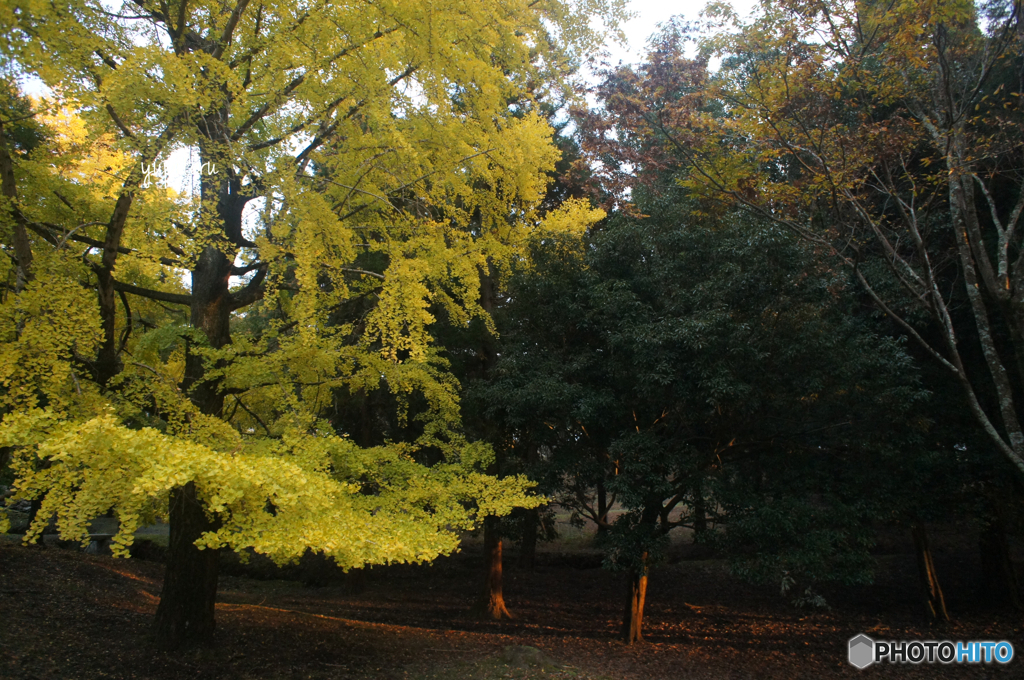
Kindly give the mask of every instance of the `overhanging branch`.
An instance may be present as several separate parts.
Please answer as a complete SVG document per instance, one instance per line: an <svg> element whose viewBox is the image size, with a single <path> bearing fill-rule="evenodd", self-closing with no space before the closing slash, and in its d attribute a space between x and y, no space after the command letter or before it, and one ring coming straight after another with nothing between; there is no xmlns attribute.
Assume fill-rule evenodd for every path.
<svg viewBox="0 0 1024 680"><path fill-rule="evenodd" d="M190 295L151 290L120 282L114 280L113 284L114 290L135 295L157 301L190 306L192 302L192 296Z"/></svg>

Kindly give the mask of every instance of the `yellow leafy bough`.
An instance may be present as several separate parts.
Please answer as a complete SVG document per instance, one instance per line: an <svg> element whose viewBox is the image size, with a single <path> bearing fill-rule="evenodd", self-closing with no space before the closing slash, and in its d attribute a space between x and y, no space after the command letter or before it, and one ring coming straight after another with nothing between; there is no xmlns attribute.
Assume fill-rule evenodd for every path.
<svg viewBox="0 0 1024 680"><path fill-rule="evenodd" d="M21 494L44 496L40 516L58 515L57 528L65 539L88 542L88 522L115 507L121 524L111 546L115 555L126 556L139 526L165 515L170 490L194 481L209 510L221 519L220 528L203 536L200 547L256 551L284 564L298 559L307 549L325 553L345 569L371 563L420 562L454 550L458 541L457 531L471 528L479 515L505 514L518 505L535 506L539 499L523 495L529 485L519 476L498 480L463 466L449 464L426 467L415 463L396 446L362 450L346 438L295 433L281 438L250 441L226 454L205 445L167 436L151 428L127 429L112 413L79 423L57 418L52 412L40 411L8 416L0 427L0 438L6 445L25 447L35 454L14 459ZM377 479L381 489L372 495L362 494L360 484L340 481L338 472ZM36 521L25 538L37 539L46 523Z"/></svg>

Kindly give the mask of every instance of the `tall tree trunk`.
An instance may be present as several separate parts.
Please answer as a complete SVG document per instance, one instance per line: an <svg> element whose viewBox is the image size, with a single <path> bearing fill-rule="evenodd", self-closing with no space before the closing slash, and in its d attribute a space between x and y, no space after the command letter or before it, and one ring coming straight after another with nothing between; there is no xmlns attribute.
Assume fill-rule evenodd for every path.
<svg viewBox="0 0 1024 680"><path fill-rule="evenodd" d="M993 602L1007 603L1017 610L1023 610L1018 578L1010 554L1004 518L1001 513L996 512L982 528L979 543L982 571L982 593Z"/></svg>
<svg viewBox="0 0 1024 680"><path fill-rule="evenodd" d="M500 534L500 518L489 516L484 519L484 546L487 575L483 592L477 607L478 614L483 618L495 620L507 619L513 618L506 607L503 596L502 559L502 538Z"/></svg>
<svg viewBox="0 0 1024 680"><path fill-rule="evenodd" d="M17 260L15 291L20 292L32 278L32 264L33 256L25 225L20 213L15 211L13 223L14 239L14 253ZM10 201L12 208L16 205L17 193L13 161L8 149L8 143L3 124L0 121L0 193Z"/></svg>
<svg viewBox="0 0 1024 680"><path fill-rule="evenodd" d="M525 510L525 515L523 527L523 532L519 557L519 566L524 569L532 570L535 566L538 531L540 520L540 510L535 508Z"/></svg>
<svg viewBox="0 0 1024 680"><path fill-rule="evenodd" d="M707 512L705 500L703 494L703 486L702 481L698 478L694 488L693 519L693 525L694 529L693 536L693 542L696 543L700 542L707 531Z"/></svg>
<svg viewBox="0 0 1024 680"><path fill-rule="evenodd" d="M921 520L915 519L912 524L912 532L920 573L925 594L926 606L931 617L949 621L949 616L946 607L942 590L940 586L924 524Z"/></svg>
<svg viewBox="0 0 1024 680"><path fill-rule="evenodd" d="M607 492L602 479L597 482L596 494L597 496L597 512L599 520L596 533L601 534L607 531L607 518L609 510L607 499Z"/></svg>
<svg viewBox="0 0 1024 680"><path fill-rule="evenodd" d="M524 518L523 529L520 546L519 565L522 569L532 570L535 566L538 537L541 521L541 508L524 509ZM528 446L526 455L527 469L531 472L536 471L540 458L538 445L532 443Z"/></svg>
<svg viewBox="0 0 1024 680"><path fill-rule="evenodd" d="M500 518L489 516L484 519L484 569L485 573L484 588L480 599L475 608L480 617L496 620L512 618L506 607L503 596L502 538L500 532ZM487 266L480 269L480 305L493 318L497 297L496 282L490 271L490 261ZM480 346L478 375L482 378L488 374L497 360L497 349L494 337L486 330ZM500 477L502 465L500 447L495 447L495 459L488 469L488 474Z"/></svg>
<svg viewBox="0 0 1024 680"><path fill-rule="evenodd" d="M170 534L167 566L154 626L155 643L163 650L174 650L188 644L211 642L215 625L214 616L218 574L218 550L198 549L194 543L204 532L217 529L215 524L208 519L204 509L197 497L195 484L191 482L172 492L170 510Z"/></svg>
<svg viewBox="0 0 1024 680"><path fill-rule="evenodd" d="M23 533L27 533L28 529L35 521L41 508L42 503L42 499L31 499L28 515L28 523ZM39 547L45 547L45 542L41 539L32 544Z"/></svg>
<svg viewBox="0 0 1024 680"><path fill-rule="evenodd" d="M192 482L172 491L170 513L170 539L164 585L154 627L157 646L173 650L184 644L209 642L214 628L214 615L217 589L219 550L198 550L194 543L203 533L217 528L217 521L209 519ZM232 300L228 285L235 254L220 250L232 247L223 243L220 247L209 245L200 254L192 274L191 326L202 332L209 348L222 348L231 342L229 325ZM204 206L216 201L217 217L229 241L236 245L241 241L240 220L245 201L239 194L239 184L226 167L221 175L202 177L201 192ZM223 417L224 395L219 380L206 377L206 360L201 353L187 350L182 388L199 411L208 416Z"/></svg>
<svg viewBox="0 0 1024 680"><path fill-rule="evenodd" d="M640 567L629 572L627 584L627 599L623 624L623 633L624 641L628 644L643 641L642 627L646 593L648 581L647 553L643 553Z"/></svg>

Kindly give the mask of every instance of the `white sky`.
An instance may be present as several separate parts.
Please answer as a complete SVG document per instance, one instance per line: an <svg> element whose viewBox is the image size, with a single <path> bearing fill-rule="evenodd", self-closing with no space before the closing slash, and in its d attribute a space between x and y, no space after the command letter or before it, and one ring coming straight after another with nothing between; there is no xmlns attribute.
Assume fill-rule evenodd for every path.
<svg viewBox="0 0 1024 680"><path fill-rule="evenodd" d="M610 62L614 64L620 61L627 63L637 63L642 60L648 38L658 30L658 24L665 22L674 15L682 15L686 21L694 21L700 18L700 14L709 0L629 0L628 9L637 16L622 26L630 45L626 49L614 44L608 46L611 57ZM746 17L758 3L758 0L727 0L740 17Z"/></svg>

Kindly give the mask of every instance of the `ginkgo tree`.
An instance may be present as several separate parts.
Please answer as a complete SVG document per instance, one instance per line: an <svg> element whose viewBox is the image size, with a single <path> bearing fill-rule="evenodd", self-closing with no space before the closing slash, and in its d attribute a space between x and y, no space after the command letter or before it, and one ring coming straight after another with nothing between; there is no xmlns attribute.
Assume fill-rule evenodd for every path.
<svg viewBox="0 0 1024 680"><path fill-rule="evenodd" d="M438 310L453 324L487 316L479 301L481 278L498 276L530 231L581 231L602 215L577 201L539 218L537 208L557 152L535 102L566 86L565 76L601 36L589 27L595 13L613 28L623 9L617 0L454 3L176 0L16 2L0 8L5 74L33 73L49 86L54 96L0 112L1 229L5 288L0 315L0 445L12 447L18 492L43 504L27 538L37 537L53 515L64 537L85 539L88 520L113 509L121 523L114 550L124 555L138 524L164 516L170 520L169 557L154 633L164 648L209 638L214 622L218 549L255 550L283 563L314 549L343 565L427 560L456 548L458 530L518 505L533 505L525 479L485 476L490 450L464 440L459 423L458 388L431 336ZM335 404L340 393L388 392L411 436L373 447L356 446ZM192 156L195 191L177 193L157 178L172 154ZM44 142L29 150L9 142L27 117L45 130Z"/></svg>

